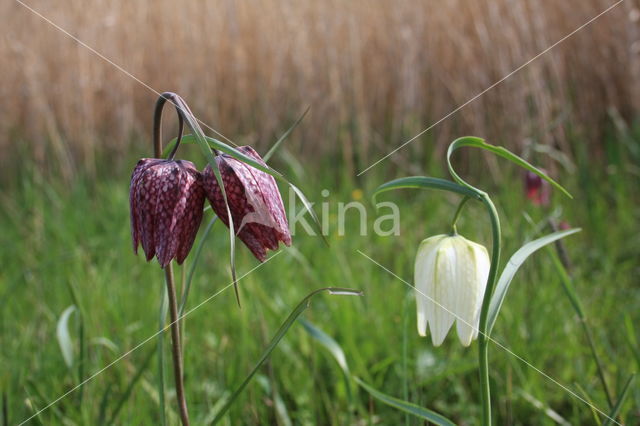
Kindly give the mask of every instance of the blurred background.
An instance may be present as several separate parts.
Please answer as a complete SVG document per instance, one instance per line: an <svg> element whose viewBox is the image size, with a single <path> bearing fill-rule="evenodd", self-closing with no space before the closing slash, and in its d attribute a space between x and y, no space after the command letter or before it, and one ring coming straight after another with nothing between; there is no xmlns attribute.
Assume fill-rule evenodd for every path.
<svg viewBox="0 0 640 426"><path fill-rule="evenodd" d="M242 283L243 309L238 309L231 290L194 312L184 326L186 385L194 423L205 425L254 364L283 320L302 297L318 286L335 285L364 289L365 298L320 299L305 316L342 346L352 372L385 393L427 406L464 425L475 424L479 412L475 346L464 350L451 334L441 349L416 334L412 290L356 252L361 250L411 283L415 250L422 239L446 230L458 198L424 191L398 192L382 197L400 205L401 237L371 235L376 210L369 200L374 188L392 178L415 174L448 177L444 163L446 146L458 136L474 135L504 146L546 170L573 193L572 201L553 191L544 203L528 198L521 170L500 159L468 150L455 155L456 165L467 179L494 195L504 225L505 259L524 242L549 232L548 219L584 230L566 240L571 277L582 300L610 391L604 393L582 329L547 250L536 254L517 277L493 337L604 412L612 412L629 376L640 369L640 311L640 232L640 0L609 0L283 1L183 1L0 1L0 309L0 388L5 424L17 424L156 332L163 284L159 266L131 253L128 204L129 176L138 158L152 156L150 135L156 92L173 91L185 98L209 135L241 145L251 144L263 155L309 106L309 112L269 163L302 188L313 202L329 202L330 248L300 232L290 248ZM227 424L420 424L360 391L353 394L329 354L300 326L295 326L231 411ZM162 417L158 379L165 370L167 423L177 424L167 336L156 353L154 339L28 424L158 424ZM491 351L496 424L601 424L604 417L495 345ZM228 231L217 223L205 243L187 307L195 306L229 283ZM336 204L359 200L367 205L369 235L359 235L358 215L348 216L347 236L336 235ZM489 226L480 207L472 205L457 225L466 237L490 246ZM640 389L634 384L615 417L623 424L640 424ZM247 249L238 243L238 268L240 275L258 265ZM436 122L433 128L364 174L357 174ZM206 162L196 148L183 145L178 155L201 166ZM165 141L177 132L173 112L165 113ZM614 4L612 9L552 49L544 51ZM68 352L61 351L60 326L68 331ZM447 115L491 87L453 115ZM184 278L193 258L178 273Z"/></svg>
<svg viewBox="0 0 640 426"><path fill-rule="evenodd" d="M318 154L342 159L349 172L360 171L398 145L440 119L612 5L609 0L571 2L508 0L486 1L450 0L435 4L427 1L275 1L93 2L70 0L62 6L54 2L34 1L30 3L37 11L133 75L126 75L13 0L0 4L3 33L0 43L0 56L3 64L0 94L2 173L9 176L26 157L69 178L77 170L94 173L106 157L120 165L127 152L148 150L139 140L149 138L152 106L156 96L146 85L159 92L172 90L186 98L197 117L233 141L265 147L310 105L311 111L289 145L299 157L317 158ZM461 134L476 134L520 152L547 149L559 150L572 159L581 144L595 162L603 166L607 132L627 132L640 103L640 11L636 1L627 0L434 128L391 160L408 167L410 157L418 165L430 156L441 157L444 145Z"/></svg>

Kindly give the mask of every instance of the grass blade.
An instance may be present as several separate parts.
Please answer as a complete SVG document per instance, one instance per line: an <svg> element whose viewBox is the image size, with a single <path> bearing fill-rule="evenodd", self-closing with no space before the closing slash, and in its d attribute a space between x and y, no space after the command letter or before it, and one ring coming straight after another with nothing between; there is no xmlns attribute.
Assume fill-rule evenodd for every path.
<svg viewBox="0 0 640 426"><path fill-rule="evenodd" d="M347 424L351 423L350 417L353 406L353 393L351 381L351 376L344 351L338 343L330 336L307 320L303 318L299 320L306 331L330 353L342 371L344 378L347 395L349 409L348 414Z"/></svg>
<svg viewBox="0 0 640 426"><path fill-rule="evenodd" d="M313 219L314 226L325 243L328 244L321 230L320 222L317 216L311 207L312 205L302 191L293 184L281 174L273 169L260 163L236 149L218 140L204 135L195 135L190 134L183 137L180 143L195 143L199 144L213 170L220 187L224 188L219 176L219 172L215 158L211 150L212 148L229 155L234 158L272 176L277 180L290 186L301 200L305 208L311 215ZM235 282L235 249L232 242L232 274ZM176 139L172 139L164 150L169 153L174 145L175 147ZM222 190L225 201L226 205L226 193ZM236 290L236 296L238 296L236 285L234 287ZM230 220L230 226L233 221Z"/></svg>
<svg viewBox="0 0 640 426"><path fill-rule="evenodd" d="M304 318L299 320L306 331L326 349L331 354L346 377L350 377L350 372L343 349L340 346L333 338Z"/></svg>
<svg viewBox="0 0 640 426"><path fill-rule="evenodd" d="M462 179L457 174L453 168L451 162L451 157L454 151L462 147L473 147L480 148L493 153L512 162L525 169L534 173L549 183L568 197L573 198L569 192L558 183L545 174L545 173L517 155L502 147L489 144L482 139L477 137L461 137L452 142L449 147L447 153L447 161L449 170L455 181L464 186L475 189L474 187L468 184Z"/></svg>
<svg viewBox="0 0 640 426"><path fill-rule="evenodd" d="M186 305L187 300L190 290L193 277L206 240L211 231L213 226L218 218L216 215L210 221L205 229L199 242L195 252L192 258L187 277L182 293L181 301L179 307L179 316L182 316Z"/></svg>
<svg viewBox="0 0 640 426"><path fill-rule="evenodd" d="M107 424L110 425L114 423L119 413L130 396L133 389L144 373L149 366L152 358L156 351L155 347L149 351L142 364L139 368L136 373L131 379L125 390L116 404L115 408Z"/></svg>
<svg viewBox="0 0 640 426"><path fill-rule="evenodd" d="M237 278L235 264L235 228L227 197L226 190L220 171L218 163L212 156L209 162L216 178L218 185L221 189L227 212L230 246L230 267L234 289L238 306L241 306L237 282ZM203 150L211 152L210 148L205 143L206 149L204 147Z"/></svg>
<svg viewBox="0 0 640 426"><path fill-rule="evenodd" d="M263 159L266 163L272 156L277 150L281 144L299 124L309 111L311 106L308 106L303 113L285 133L277 140L265 155Z"/></svg>
<svg viewBox="0 0 640 426"><path fill-rule="evenodd" d="M607 426L613 423L613 421L618 415L623 404L628 396L631 385L635 378L635 374L632 374L627 381L615 405L610 413L608 417L603 424L603 426Z"/></svg>
<svg viewBox="0 0 640 426"><path fill-rule="evenodd" d="M499 278L492 296L489 309L487 334L490 335L497 318L507 292L516 273L529 256L543 247L567 236L577 233L581 230L577 228L564 231L555 232L525 244L512 255Z"/></svg>
<svg viewBox="0 0 640 426"><path fill-rule="evenodd" d="M214 159L214 155L211 149L215 149L270 175L275 176L273 177L280 180L284 179L282 174L271 168L263 165L250 156L248 156L235 148L220 141L214 138L208 137L203 134L199 137L192 134L188 134L183 137L180 144L197 144L201 146L209 162ZM177 141L176 137L169 142L164 150L167 153L171 151ZM206 150L204 150L204 146L206 146ZM207 149L210 154L207 154Z"/></svg>
<svg viewBox="0 0 640 426"><path fill-rule="evenodd" d="M301 190L291 183L287 183L293 190L302 202L304 207L309 213L312 217L314 226L324 242L327 246L329 245L322 231L322 228L319 220L315 212L312 207L312 203L310 203L304 194Z"/></svg>
<svg viewBox="0 0 640 426"><path fill-rule="evenodd" d="M440 426L455 426L455 423L441 415L435 412L406 401L401 400L383 393L377 390L356 377L353 377L355 381L372 396L385 404L412 415Z"/></svg>
<svg viewBox="0 0 640 426"><path fill-rule="evenodd" d="M342 288L333 288L329 287L316 290L307 295L296 307L287 318L278 330L273 338L261 356L254 368L228 399L212 421L212 424L215 424L223 418L226 413L263 364L268 358L272 352L297 319L310 305L310 300L316 295L325 291L331 294L352 295L362 295L360 291Z"/></svg>
<svg viewBox="0 0 640 426"><path fill-rule="evenodd" d="M552 260L558 274L564 290L578 316L582 320L586 319L583 308L572 280L563 264L555 251L550 250Z"/></svg>
<svg viewBox="0 0 640 426"><path fill-rule="evenodd" d="M625 327L627 332L626 334L627 338L627 342L634 356L637 366L638 370L640 370L640 347L637 342L635 328L632 321L631 316L627 313L624 320L625 322Z"/></svg>

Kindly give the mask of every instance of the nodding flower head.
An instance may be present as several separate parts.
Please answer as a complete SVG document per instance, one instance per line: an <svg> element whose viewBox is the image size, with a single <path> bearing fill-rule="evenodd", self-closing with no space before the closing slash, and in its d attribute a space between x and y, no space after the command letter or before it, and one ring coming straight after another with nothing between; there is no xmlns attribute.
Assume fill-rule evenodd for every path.
<svg viewBox="0 0 640 426"><path fill-rule="evenodd" d="M266 261L266 249L277 250L280 241L288 246L292 243L282 199L274 178L268 174L225 154L216 156L216 161L219 168L236 234L260 261ZM225 225L229 226L229 222L224 198L213 170L208 164L203 173L203 182L206 195L209 200L214 211ZM249 145L238 148L241 152L262 164L266 165L260 156Z"/></svg>
<svg viewBox="0 0 640 426"><path fill-rule="evenodd" d="M535 205L546 206L550 203L550 192L549 183L536 174L530 171L526 171L525 178L525 189L527 198Z"/></svg>
<svg viewBox="0 0 640 426"><path fill-rule="evenodd" d="M204 193L202 185L202 176L191 162L182 160L167 160L151 158L146 158L139 161L133 171L130 186L130 199L131 229L135 253L140 243L148 261L156 256L163 269L175 258L180 265L187 256L193 244L202 219L204 200Z"/></svg>
<svg viewBox="0 0 640 426"><path fill-rule="evenodd" d="M478 335L479 317L490 266L489 256L484 246L470 241L459 235L438 235L423 240L419 247L415 263L415 281L417 308L418 331L421 336L425 336L428 324L434 346L440 346L455 321L459 339L464 346L469 346Z"/></svg>

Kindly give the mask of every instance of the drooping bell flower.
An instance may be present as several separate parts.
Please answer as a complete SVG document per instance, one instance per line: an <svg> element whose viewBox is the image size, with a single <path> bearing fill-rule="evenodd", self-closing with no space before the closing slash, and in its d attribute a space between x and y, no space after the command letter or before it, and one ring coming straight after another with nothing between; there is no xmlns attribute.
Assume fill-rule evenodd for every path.
<svg viewBox="0 0 640 426"><path fill-rule="evenodd" d="M222 178L229 208L233 221L235 233L261 262L266 261L266 249L277 250L280 241L289 247L291 243L291 238L282 199L274 178L268 174L225 154L216 156L216 161ZM229 223L225 201L212 167L208 164L203 173L203 182L206 195L209 200L214 211L228 228ZM253 148L246 146L237 148L244 154L251 157L262 164L266 165L262 159Z"/></svg>
<svg viewBox="0 0 640 426"><path fill-rule="evenodd" d="M550 192L549 183L536 174L530 171L526 171L525 178L525 189L527 198L535 205L540 206L547 206L550 201Z"/></svg>
<svg viewBox="0 0 640 426"><path fill-rule="evenodd" d="M137 254L138 245L141 244L148 261L156 256L163 269L175 258L179 265L183 263L193 244L203 216L204 192L202 185L202 176L191 162L183 160L168 160L152 158L145 158L138 162L132 174L130 189L131 228L134 250Z"/></svg>
<svg viewBox="0 0 640 426"><path fill-rule="evenodd" d="M465 346L469 346L473 340L477 338L480 312L490 266L489 256L485 247L457 235L438 235L423 240L419 247L415 263L415 283L417 307L417 324L419 334L425 337L428 325L434 347L441 344L455 321L459 340Z"/></svg>

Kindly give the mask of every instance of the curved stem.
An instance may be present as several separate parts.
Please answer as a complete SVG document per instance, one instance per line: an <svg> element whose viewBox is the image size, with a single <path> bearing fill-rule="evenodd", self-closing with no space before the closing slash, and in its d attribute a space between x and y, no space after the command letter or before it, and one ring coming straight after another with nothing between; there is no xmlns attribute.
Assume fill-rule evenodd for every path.
<svg viewBox="0 0 640 426"><path fill-rule="evenodd" d="M488 316L490 304L497 277L497 273L501 249L501 234L499 217L496 209L489 196L485 193L482 197L482 202L486 207L490 218L492 229L492 252L490 268L487 283L484 294L479 323L479 368L481 388L482 406L482 424L486 426L491 426L491 403L489 374L488 345L490 340L488 334Z"/></svg>
<svg viewBox="0 0 640 426"><path fill-rule="evenodd" d="M451 227L452 229L452 234L455 235L457 234L457 230L456 225L463 208L467 202L471 199L469 196L465 196L461 202L460 202L456 211L453 218Z"/></svg>
<svg viewBox="0 0 640 426"><path fill-rule="evenodd" d="M174 372L174 378L176 386L176 392L180 414L183 426L187 426L190 424L184 390L182 356L180 340L180 330L172 263L170 263L164 268L166 281L171 322L170 326L172 339L172 357ZM182 133L183 125L182 121L185 117L179 102L182 99L177 95L170 92L166 92L161 95L157 102L154 114L153 131L153 136L154 156L159 159L162 155L161 125L162 111L165 103L167 99L171 99L176 107L180 121L180 136ZM179 139L169 158L172 159L179 144Z"/></svg>
<svg viewBox="0 0 640 426"><path fill-rule="evenodd" d="M475 192L486 207L490 218L492 229L492 252L490 268L481 308L478 333L479 347L479 369L481 389L482 409L482 425L491 426L491 403L489 373L488 350L489 337L488 332L488 316L492 294L496 283L501 247L501 231L498 213L492 201L487 193L471 185L462 179L455 171L451 162L451 157L454 151L461 147L468 146L482 147L513 161L522 166L527 166L539 172L523 160L518 159L507 151L487 144L480 138L467 137L458 139L449 145L447 153L447 163L450 174L457 183Z"/></svg>
<svg viewBox="0 0 640 426"><path fill-rule="evenodd" d="M178 135L175 146L168 157L171 161L173 159L183 136L184 122L185 118L184 117L185 112L179 104L182 99L177 94L170 92L164 92L157 100L154 112L153 125L153 133L154 155L159 159L162 155L162 139L161 135L162 131L162 115L164 106L167 100L171 100L176 108L177 116L178 114L179 126Z"/></svg>

